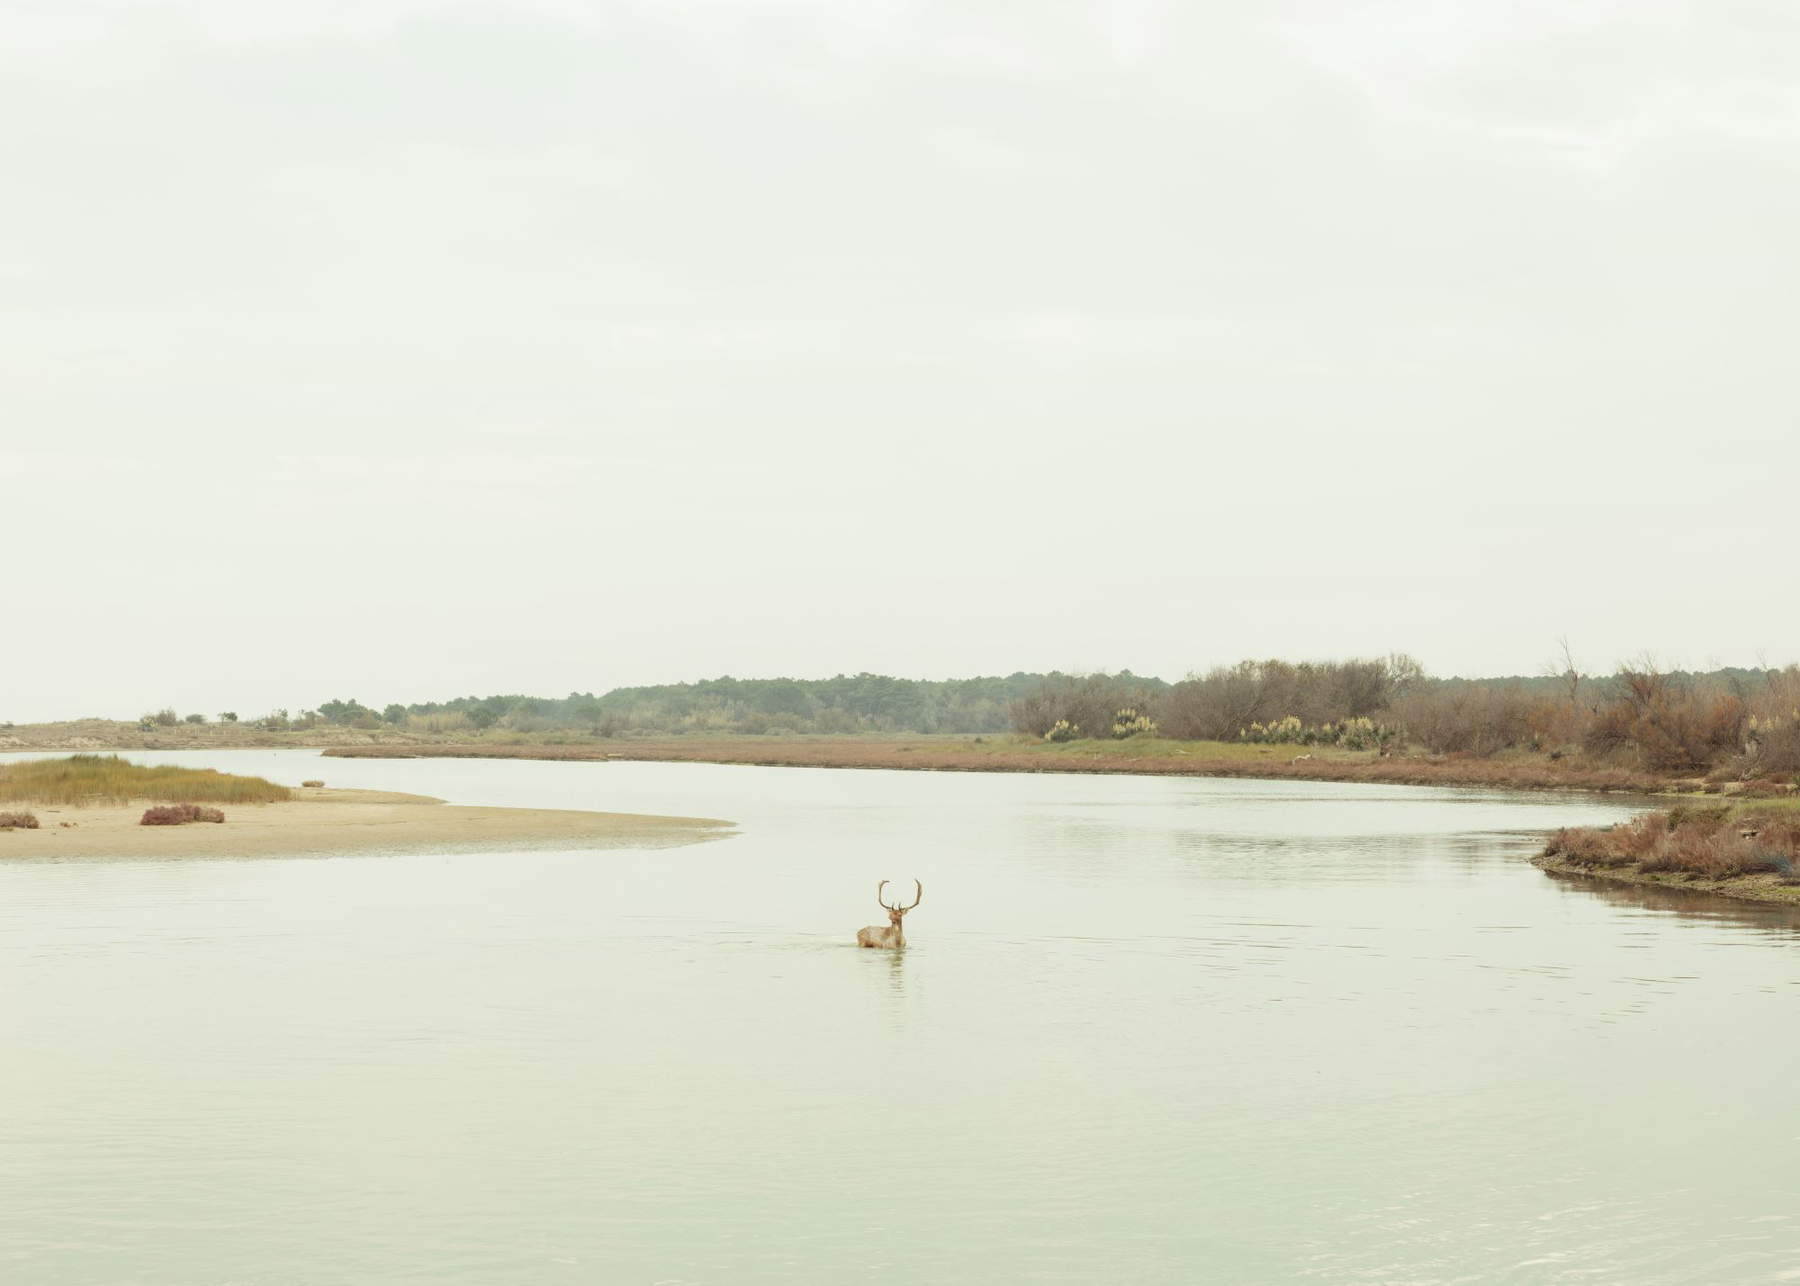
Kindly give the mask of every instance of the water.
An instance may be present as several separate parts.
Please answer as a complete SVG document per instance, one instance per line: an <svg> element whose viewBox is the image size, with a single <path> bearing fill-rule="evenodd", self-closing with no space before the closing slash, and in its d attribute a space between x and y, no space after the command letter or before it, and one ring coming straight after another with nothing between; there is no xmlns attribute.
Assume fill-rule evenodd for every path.
<svg viewBox="0 0 1800 1286"><path fill-rule="evenodd" d="M1785 911L1550 879L1521 860L1550 826L1624 816L1628 803L1428 789L1153 778L894 773L658 764L323 760L300 751L141 756L487 803L697 814L740 821L736 837L671 851L0 865L0 1012L10 1052L0 1065L0 1281L37 1283L712 1283L862 1280L981 1282L1731 1283L1800 1278L1793 1016L1800 994L1800 919ZM854 949L855 929L880 922L876 880L925 881L904 955Z"/></svg>

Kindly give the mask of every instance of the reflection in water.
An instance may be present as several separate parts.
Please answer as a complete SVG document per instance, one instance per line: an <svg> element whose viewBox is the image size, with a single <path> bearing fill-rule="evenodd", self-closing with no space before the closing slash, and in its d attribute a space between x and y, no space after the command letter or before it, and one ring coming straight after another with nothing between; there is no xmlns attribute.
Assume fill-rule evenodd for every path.
<svg viewBox="0 0 1800 1286"><path fill-rule="evenodd" d="M1569 896L1594 897L1617 907L1663 912L1679 915L1691 921L1712 920L1738 928L1758 929L1787 938L1800 936L1800 906L1756 903L1695 889L1623 883L1570 872L1545 872L1545 876Z"/></svg>
<svg viewBox="0 0 1800 1286"><path fill-rule="evenodd" d="M1800 1260L1800 1160L1769 1142L1792 1135L1790 1027L1799 974L1794 911L1547 877L1524 861L1550 827L1621 818L1632 802L1294 783L465 761L331 761L330 780L479 802L713 815L743 824L735 839L665 852L470 854L317 861L0 865L0 1019L12 1041L0 1068L0 1228L6 1279L36 1283L285 1281L780 1282L877 1277L954 1282L1722 1283L1776 1280ZM899 953L852 946L877 878L899 869L932 887ZM294 781L321 773L317 759L287 751L175 757Z"/></svg>

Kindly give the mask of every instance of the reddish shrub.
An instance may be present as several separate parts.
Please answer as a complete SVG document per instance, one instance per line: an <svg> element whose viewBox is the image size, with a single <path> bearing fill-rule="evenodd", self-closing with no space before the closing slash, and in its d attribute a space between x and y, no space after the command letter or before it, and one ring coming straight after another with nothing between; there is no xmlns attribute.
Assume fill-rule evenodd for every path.
<svg viewBox="0 0 1800 1286"><path fill-rule="evenodd" d="M1554 833L1545 850L1545 856L1561 857L1579 866L1608 868L1628 865L1660 847L1666 835L1666 828L1659 818L1650 826L1643 825L1644 819L1606 829L1592 828L1566 828Z"/></svg>
<svg viewBox="0 0 1800 1286"><path fill-rule="evenodd" d="M180 804L154 806L144 812L140 820L140 825L179 825L194 822L205 822L222 823L225 819L222 811L216 808L186 803Z"/></svg>
<svg viewBox="0 0 1800 1286"><path fill-rule="evenodd" d="M0 812L0 829L38 829L40 825L38 819L32 814L28 812Z"/></svg>

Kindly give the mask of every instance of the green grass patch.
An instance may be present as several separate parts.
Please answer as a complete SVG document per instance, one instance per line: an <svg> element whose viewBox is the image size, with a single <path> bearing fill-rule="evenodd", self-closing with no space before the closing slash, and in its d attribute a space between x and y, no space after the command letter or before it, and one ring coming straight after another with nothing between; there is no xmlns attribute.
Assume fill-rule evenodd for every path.
<svg viewBox="0 0 1800 1286"><path fill-rule="evenodd" d="M27 801L73 805L92 804L123 804L134 800L250 804L282 801L291 798L291 791L264 779L220 773L216 770L164 765L141 765L113 755L77 754L66 758L22 761L0 766L0 801Z"/></svg>

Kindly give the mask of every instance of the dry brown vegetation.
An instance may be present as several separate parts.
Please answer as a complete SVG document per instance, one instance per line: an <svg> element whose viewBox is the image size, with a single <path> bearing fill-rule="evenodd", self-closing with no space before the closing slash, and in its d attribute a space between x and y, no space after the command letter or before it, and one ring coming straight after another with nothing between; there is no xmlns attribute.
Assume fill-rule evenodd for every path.
<svg viewBox="0 0 1800 1286"><path fill-rule="evenodd" d="M0 829L38 829L40 824L36 816L29 812L10 811L0 813Z"/></svg>
<svg viewBox="0 0 1800 1286"><path fill-rule="evenodd" d="M1800 885L1795 876L1795 861L1800 858L1800 811L1754 806L1683 807L1645 815L1609 828L1569 828L1553 834L1542 857L1560 868L1595 872L1677 876L1689 881L1731 881L1753 876L1774 876L1784 886Z"/></svg>
<svg viewBox="0 0 1800 1286"><path fill-rule="evenodd" d="M144 811L140 819L140 825L151 826L182 825L197 822L222 823L226 820L223 812L216 808L189 803L185 804L163 805L154 806Z"/></svg>
<svg viewBox="0 0 1800 1286"><path fill-rule="evenodd" d="M261 778L224 774L215 770L132 763L116 756L81 754L56 759L26 760L0 765L0 800L66 804L123 803L136 799L182 803L267 803L291 798L288 789Z"/></svg>
<svg viewBox="0 0 1800 1286"><path fill-rule="evenodd" d="M1715 783L1761 781L1783 786L1800 781L1800 666L1780 671L1723 671L1702 675L1664 670L1647 660L1624 666L1605 680L1582 675L1574 667L1528 680L1430 680L1409 657L1298 664L1275 660L1221 667L1158 692L1101 675L1047 680L1013 706L1014 730L1024 736L1063 741L1120 735L1119 710L1143 711L1143 729L1178 738L1252 742L1480 757L1539 755L1562 765L1557 774L1620 771L1668 780L1706 774Z"/></svg>

